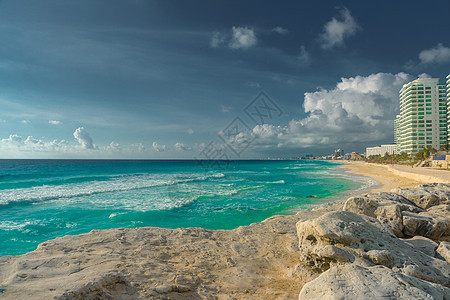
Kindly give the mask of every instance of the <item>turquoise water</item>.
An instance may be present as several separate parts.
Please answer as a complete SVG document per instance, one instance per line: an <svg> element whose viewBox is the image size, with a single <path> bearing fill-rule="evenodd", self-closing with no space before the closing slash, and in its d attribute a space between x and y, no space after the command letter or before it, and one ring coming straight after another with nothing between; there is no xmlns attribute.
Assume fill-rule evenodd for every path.
<svg viewBox="0 0 450 300"><path fill-rule="evenodd" d="M86 233L93 229L152 226L171 228L186 227L201 227L209 229L230 229L260 221L276 214L285 214L316 204L327 202L351 190L359 189L364 184L364 180L336 172L336 164L319 161L234 161L229 163L201 165L195 161L145 161L75 160L0 160L0 256L21 254L34 250L39 243L60 236Z"/></svg>

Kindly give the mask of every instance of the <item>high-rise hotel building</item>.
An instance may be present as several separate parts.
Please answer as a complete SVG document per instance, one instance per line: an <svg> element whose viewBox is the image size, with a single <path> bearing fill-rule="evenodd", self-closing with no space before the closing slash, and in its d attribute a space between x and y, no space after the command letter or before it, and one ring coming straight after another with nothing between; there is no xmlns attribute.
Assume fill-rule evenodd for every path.
<svg viewBox="0 0 450 300"><path fill-rule="evenodd" d="M447 124L448 141L450 144L450 74L446 76L447 92L447 118L448 126Z"/></svg>
<svg viewBox="0 0 450 300"><path fill-rule="evenodd" d="M413 154L428 146L438 149L448 142L447 108L446 89L446 84L439 84L439 78L420 78L404 85L400 91L400 113L396 118L394 124L394 133L396 148L396 153L404 153ZM450 77L447 75L447 88L450 88Z"/></svg>

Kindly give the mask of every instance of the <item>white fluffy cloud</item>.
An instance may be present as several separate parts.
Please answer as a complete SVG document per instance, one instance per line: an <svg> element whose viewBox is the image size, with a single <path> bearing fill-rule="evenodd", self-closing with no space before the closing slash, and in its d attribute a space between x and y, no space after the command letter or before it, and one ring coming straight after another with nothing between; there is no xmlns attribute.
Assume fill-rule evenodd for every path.
<svg viewBox="0 0 450 300"><path fill-rule="evenodd" d="M424 50L419 53L419 58L421 62L421 63L425 64L438 63L443 63L450 62L450 48L443 46L440 42L437 46L429 49Z"/></svg>
<svg viewBox="0 0 450 300"><path fill-rule="evenodd" d="M157 142L153 142L152 147L156 152L163 152L167 150L167 149L166 145L158 144Z"/></svg>
<svg viewBox="0 0 450 300"><path fill-rule="evenodd" d="M185 144L180 142L178 142L174 144L174 149L179 152L187 151L191 150L191 148Z"/></svg>
<svg viewBox="0 0 450 300"><path fill-rule="evenodd" d="M17 145L22 143L22 137L16 134L13 134L9 136L9 138L1 140L2 144L8 144Z"/></svg>
<svg viewBox="0 0 450 300"><path fill-rule="evenodd" d="M116 142L112 141L106 148L107 151L115 152L119 152L121 149L120 144Z"/></svg>
<svg viewBox="0 0 450 300"><path fill-rule="evenodd" d="M75 129L74 136L78 143L74 141L68 142L65 140L50 140L43 138L36 138L32 136L24 137L17 134L12 134L5 138L0 138L0 152L4 158L100 158L148 158L153 156L170 158L184 156L188 158L192 148L186 144L179 142L175 143L173 148L169 148L164 145L153 142L152 147L148 149L141 143L122 145L114 141L104 146L95 145L86 130L82 127ZM95 149L95 151L86 151L86 149Z"/></svg>
<svg viewBox="0 0 450 300"><path fill-rule="evenodd" d="M226 46L232 49L243 49L245 50L256 45L258 41L254 29L247 27L237 27L233 26L230 32L217 32L219 31L214 32L211 38L210 43L211 47L216 48L223 46Z"/></svg>
<svg viewBox="0 0 450 300"><path fill-rule="evenodd" d="M229 46L233 49L247 49L251 47L256 45L257 41L257 39L254 30L247 27L234 27L233 25L232 30L232 37Z"/></svg>
<svg viewBox="0 0 450 300"><path fill-rule="evenodd" d="M422 73L418 75L419 76L417 77L421 79L432 78L432 76L426 73Z"/></svg>
<svg viewBox="0 0 450 300"><path fill-rule="evenodd" d="M360 27L352 16L347 8L344 7L339 10L339 14L338 18L334 17L328 22L324 25L322 33L319 38L321 45L323 49L329 49L338 46L342 45L344 43L344 39L353 35L360 29Z"/></svg>
<svg viewBox="0 0 450 300"><path fill-rule="evenodd" d="M49 120L48 123L54 125L60 125L63 123L61 121L55 120Z"/></svg>
<svg viewBox="0 0 450 300"><path fill-rule="evenodd" d="M78 127L73 134L74 137L82 147L82 148L87 149L95 149L97 148L94 144L92 139L90 135L85 129L84 127Z"/></svg>
<svg viewBox="0 0 450 300"><path fill-rule="evenodd" d="M46 152L50 153L59 152L65 152L70 148L65 140L59 140L45 141L41 139L37 139L32 136L28 136L25 140L20 136L16 134L12 134L7 138L0 139L0 150L4 151L5 153L9 152L13 152L17 154L20 152L30 153L28 152Z"/></svg>
<svg viewBox="0 0 450 300"><path fill-rule="evenodd" d="M131 144L131 146L132 152L136 152L141 153L145 152L146 148L145 147L142 143L134 143L136 144Z"/></svg>
<svg viewBox="0 0 450 300"><path fill-rule="evenodd" d="M316 147L322 145L336 145L364 143L368 145L373 144L392 138L393 134L393 120L398 112L398 93L404 83L413 80L411 76L405 73L392 74L388 73L379 73L366 76L358 76L350 78L342 78L333 89L322 89L315 92L304 93L304 109L308 116L298 120L291 120L287 126L277 126L270 124L256 125L251 132L256 138L251 146L262 149L285 148L299 148Z"/></svg>
<svg viewBox="0 0 450 300"><path fill-rule="evenodd" d="M311 114L308 121L312 121L321 115L325 116L335 124L339 125L341 117L345 117L345 119L356 118L366 124L373 126L377 124L382 120L392 120L398 105L398 92L404 83L411 79L406 73L391 74L387 73L376 73L366 77L362 76L358 76L350 78L342 78L333 90L322 90L311 93L305 93L304 108L306 112Z"/></svg>

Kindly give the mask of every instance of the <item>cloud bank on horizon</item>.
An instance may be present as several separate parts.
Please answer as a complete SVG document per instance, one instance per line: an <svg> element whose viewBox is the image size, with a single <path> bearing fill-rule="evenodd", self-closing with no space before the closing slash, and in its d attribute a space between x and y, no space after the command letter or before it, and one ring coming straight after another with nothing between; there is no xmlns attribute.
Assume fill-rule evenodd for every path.
<svg viewBox="0 0 450 300"><path fill-rule="evenodd" d="M244 107L262 90L266 91L283 110L283 117L271 122L247 124L249 129L234 136L232 143L252 141L240 158L287 157L309 153L326 154L336 147L351 151L361 151L366 146L393 142L393 120L398 111L398 92L403 84L418 77L443 77L450 73L450 40L437 29L450 26L450 20L444 17L444 8L438 11L424 7L422 13L427 21L422 24L422 38L412 41L400 33L408 31L406 19L409 7L401 6L406 12L400 16L382 8L384 4L352 3L339 7L323 5L290 3L280 8L260 0L256 11L254 3L239 3L239 11L230 10L230 1L217 1L214 6L202 2L194 6L176 0L177 8L164 2L154 5L140 1L125 4L115 0L108 2L110 9L102 14L90 14L101 8L85 0L60 8L50 0L31 4L24 0L0 2L0 33L6 46L0 46L0 158L195 158L211 142L224 141L218 135L234 118L242 115ZM368 12L377 8L384 23L375 22ZM32 5L28 11L22 11L23 5Z"/></svg>

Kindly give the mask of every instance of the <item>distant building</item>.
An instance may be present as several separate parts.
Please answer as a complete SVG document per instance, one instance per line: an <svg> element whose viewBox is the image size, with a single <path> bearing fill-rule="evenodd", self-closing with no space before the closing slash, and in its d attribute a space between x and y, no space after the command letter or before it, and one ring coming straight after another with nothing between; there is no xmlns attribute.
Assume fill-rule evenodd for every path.
<svg viewBox="0 0 450 300"><path fill-rule="evenodd" d="M351 158L351 154L349 153L345 153L347 154L344 154L343 158L346 160L350 160Z"/></svg>
<svg viewBox="0 0 450 300"><path fill-rule="evenodd" d="M388 144L386 145L381 145L381 155L383 156L387 153L388 155L392 155L395 154L395 149L396 145L394 144Z"/></svg>
<svg viewBox="0 0 450 300"><path fill-rule="evenodd" d="M386 144L388 145L384 145L372 147L367 147L366 150L366 157L373 156L383 156L387 153L388 155L392 155L395 153L395 149L396 145L394 144Z"/></svg>
<svg viewBox="0 0 450 300"><path fill-rule="evenodd" d="M404 152L409 154L413 154L428 146L438 149L448 141L447 107L446 88L445 84L439 84L439 78L420 78L404 85L400 91L400 113L396 118L394 124L394 131L396 147L396 153ZM447 75L447 88L450 88L449 77Z"/></svg>
<svg viewBox="0 0 450 300"><path fill-rule="evenodd" d="M376 146L374 147L367 147L366 150L366 157L375 156L380 156L381 154L381 148L380 146Z"/></svg>
<svg viewBox="0 0 450 300"><path fill-rule="evenodd" d="M352 152L351 155L350 159L353 160L362 160L363 158L363 157L360 153L356 152Z"/></svg>
<svg viewBox="0 0 450 300"><path fill-rule="evenodd" d="M336 149L334 153L334 156L337 158L343 156L344 156L344 150L340 149Z"/></svg>

